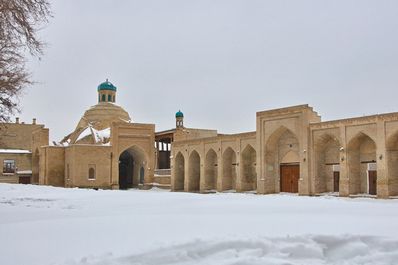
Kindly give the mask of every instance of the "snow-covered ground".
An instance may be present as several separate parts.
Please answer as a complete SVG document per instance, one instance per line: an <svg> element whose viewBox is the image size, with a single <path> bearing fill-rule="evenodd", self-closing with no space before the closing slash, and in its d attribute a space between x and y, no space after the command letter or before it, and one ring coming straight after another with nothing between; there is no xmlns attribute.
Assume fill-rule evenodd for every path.
<svg viewBox="0 0 398 265"><path fill-rule="evenodd" d="M221 265L232 264L246 265L268 264L398 264L398 200L379 200L362 198L348 199L329 197L301 197L293 195L263 195L223 193L207 194L174 193L158 190L101 191L78 189L66 189L40 186L0 184L0 265L95 264L99 265L116 264L185 264Z"/></svg>

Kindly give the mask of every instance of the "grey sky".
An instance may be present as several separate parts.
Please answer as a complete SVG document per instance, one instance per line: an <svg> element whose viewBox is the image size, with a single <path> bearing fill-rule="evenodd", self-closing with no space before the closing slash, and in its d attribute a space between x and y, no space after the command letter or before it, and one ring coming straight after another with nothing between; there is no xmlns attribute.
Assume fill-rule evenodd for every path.
<svg viewBox="0 0 398 265"><path fill-rule="evenodd" d="M308 103L326 120L386 112L398 111L398 0L377 0L302 1L230 0L143 0L137 1L59 0L53 2L54 17L42 33L42 37L49 45L43 58L30 64L35 79L39 83L28 89L21 101L23 110L21 119L29 123L33 117L50 128L50 138L57 141L73 130L85 110L97 102L96 86L107 78L118 87L117 102L129 112L135 122L155 123L157 131L174 127L174 114L179 108L185 113L185 124L190 127L213 128L225 133L255 130L255 112L271 108Z"/></svg>

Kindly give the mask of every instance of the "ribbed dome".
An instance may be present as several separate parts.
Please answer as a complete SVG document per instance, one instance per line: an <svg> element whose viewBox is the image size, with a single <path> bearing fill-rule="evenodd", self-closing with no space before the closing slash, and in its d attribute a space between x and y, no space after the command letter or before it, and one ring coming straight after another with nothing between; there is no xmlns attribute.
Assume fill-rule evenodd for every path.
<svg viewBox="0 0 398 265"><path fill-rule="evenodd" d="M183 113L179 110L176 114L175 117L178 118L183 118L184 117Z"/></svg>
<svg viewBox="0 0 398 265"><path fill-rule="evenodd" d="M98 91L103 90L107 90L116 91L117 88L112 83L107 80L109 79L106 79L106 81L102 83L98 86Z"/></svg>
<svg viewBox="0 0 398 265"><path fill-rule="evenodd" d="M85 127L89 123L93 125L98 129L102 129L110 126L112 121L121 121L130 122L131 119L128 113L121 107L113 103L99 103L86 111L83 116L78 125L78 127Z"/></svg>
<svg viewBox="0 0 398 265"><path fill-rule="evenodd" d="M72 133L67 136L60 142L62 145L66 145L78 143L87 144L95 144L104 143L104 138L98 143L99 136L106 132L110 133L110 129L112 122L123 122L128 123L132 122L130 117L128 113L121 107L113 103L106 102L102 102L88 109L80 120L76 128ZM105 140L109 142L109 139ZM102 137L105 138L110 138L108 137Z"/></svg>

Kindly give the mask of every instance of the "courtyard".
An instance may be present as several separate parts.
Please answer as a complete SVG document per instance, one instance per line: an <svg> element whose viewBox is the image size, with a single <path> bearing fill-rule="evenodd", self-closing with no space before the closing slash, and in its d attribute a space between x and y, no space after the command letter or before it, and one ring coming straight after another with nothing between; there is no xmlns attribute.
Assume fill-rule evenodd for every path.
<svg viewBox="0 0 398 265"><path fill-rule="evenodd" d="M0 184L0 264L30 264L34 265L59 264L195 264L395 264L398 257L398 201L367 198L341 198L329 196L309 197L290 194L257 195L249 193L224 193L204 194L177 192L155 189L146 191L133 189L123 191L57 188L45 186Z"/></svg>

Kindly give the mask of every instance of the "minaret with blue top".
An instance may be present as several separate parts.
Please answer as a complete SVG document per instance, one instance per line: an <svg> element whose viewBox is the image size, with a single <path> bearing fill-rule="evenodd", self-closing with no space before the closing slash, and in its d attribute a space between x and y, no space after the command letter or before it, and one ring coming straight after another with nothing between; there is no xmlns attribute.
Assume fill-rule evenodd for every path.
<svg viewBox="0 0 398 265"><path fill-rule="evenodd" d="M184 116L182 112L180 110L176 113L175 118L176 116L176 128L184 128L184 124L183 119L184 121Z"/></svg>
<svg viewBox="0 0 398 265"><path fill-rule="evenodd" d="M98 86L98 101L99 103L106 102L115 103L116 93L117 88L110 82L109 82L107 78L106 81L102 83Z"/></svg>

